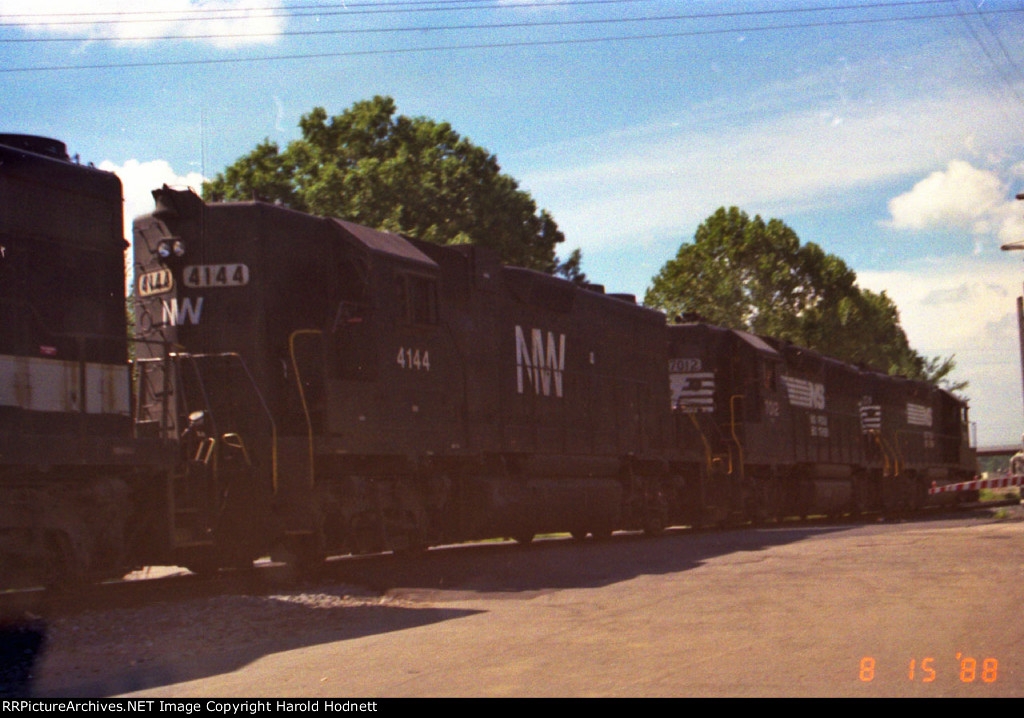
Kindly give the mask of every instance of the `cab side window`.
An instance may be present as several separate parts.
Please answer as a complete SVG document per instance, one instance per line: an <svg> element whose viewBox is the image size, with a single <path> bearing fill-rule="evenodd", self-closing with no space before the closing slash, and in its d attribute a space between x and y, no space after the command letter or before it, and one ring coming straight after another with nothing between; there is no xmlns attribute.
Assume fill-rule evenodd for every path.
<svg viewBox="0 0 1024 718"><path fill-rule="evenodd" d="M436 279L416 274L400 273L395 275L395 288L399 310L399 321L406 324L427 325L435 325L439 322L438 313L438 295Z"/></svg>

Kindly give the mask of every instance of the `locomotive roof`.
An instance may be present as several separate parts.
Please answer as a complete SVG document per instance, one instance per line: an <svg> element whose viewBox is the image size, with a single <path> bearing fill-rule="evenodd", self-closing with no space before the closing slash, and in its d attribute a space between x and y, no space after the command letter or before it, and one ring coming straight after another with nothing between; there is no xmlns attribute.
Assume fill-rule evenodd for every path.
<svg viewBox="0 0 1024 718"><path fill-rule="evenodd" d="M725 335L730 334L736 337L759 353L772 358L779 358L781 353L760 337L745 331L722 327L704 322L687 322L680 324L668 324L670 331L685 331L692 328L699 328L713 334Z"/></svg>
<svg viewBox="0 0 1024 718"><path fill-rule="evenodd" d="M771 356L778 357L780 353L758 336L757 336L741 330L731 330L739 337L758 351L764 354Z"/></svg>
<svg viewBox="0 0 1024 718"><path fill-rule="evenodd" d="M374 229L332 217L330 221L334 223L371 251L396 257L433 268L438 268L436 263L402 236L388 232Z"/></svg>
<svg viewBox="0 0 1024 718"><path fill-rule="evenodd" d="M67 157L64 144L57 140L25 135L9 135L0 135L0 161L5 171L39 178L46 186L79 192L118 195L122 193L121 181L114 173L101 170L91 165L84 165L72 161Z"/></svg>
<svg viewBox="0 0 1024 718"><path fill-rule="evenodd" d="M335 229L340 229L344 236L371 252L436 269L438 265L406 238L394 233L378 230L337 218L315 216L286 206L259 200L205 203L191 188L179 190L165 186L152 192L157 206L152 216L159 218L201 212L204 206L218 212L218 208L251 208L255 210L294 215L308 222L325 222Z"/></svg>

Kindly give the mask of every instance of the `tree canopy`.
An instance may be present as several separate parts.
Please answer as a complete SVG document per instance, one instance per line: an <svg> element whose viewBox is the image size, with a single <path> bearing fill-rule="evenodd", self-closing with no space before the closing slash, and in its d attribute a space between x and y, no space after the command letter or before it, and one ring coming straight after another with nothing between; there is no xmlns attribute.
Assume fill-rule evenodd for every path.
<svg viewBox="0 0 1024 718"><path fill-rule="evenodd" d="M538 209L530 194L518 188L517 181L502 173L495 156L460 136L449 124L422 117L396 116L394 99L379 96L356 104L330 119L320 106L300 119L302 138L289 143L284 151L268 138L203 186L205 200L261 200L282 203L295 209L324 216L332 216L442 244L473 243L495 249L504 262L548 272L557 272L583 282L578 250L565 262L559 264L555 246L565 239L548 211Z"/></svg>
<svg viewBox="0 0 1024 718"><path fill-rule="evenodd" d="M814 243L802 244L794 231L779 219L761 220L733 207L720 208L697 229L693 243L683 243L674 259L665 264L646 293L645 304L666 312L671 317L693 312L715 324L782 339L849 362L863 364L884 372L944 384L952 390L962 390L967 383L949 385L947 378L955 366L953 358L924 358L911 348L900 323L897 307L884 291L880 294L857 287L855 273L839 257L825 252Z"/></svg>

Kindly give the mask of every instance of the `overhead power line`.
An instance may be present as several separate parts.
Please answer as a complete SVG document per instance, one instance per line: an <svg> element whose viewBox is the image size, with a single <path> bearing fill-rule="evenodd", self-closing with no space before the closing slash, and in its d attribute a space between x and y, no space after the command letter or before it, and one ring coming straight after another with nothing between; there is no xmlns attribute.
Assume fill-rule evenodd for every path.
<svg viewBox="0 0 1024 718"><path fill-rule="evenodd" d="M484 2L488 0L380 0L373 2L342 2L307 4L308 5L279 3L260 6L247 5L237 8L214 8L198 6L187 10L136 10L114 11L77 11L41 13L8 13L4 17L17 18L87 17L106 16L130 17L144 15L148 16L192 14L198 15L229 12L242 13L270 11L317 10L336 8L346 9L368 7L404 8L427 5L438 6L455 6ZM507 0L491 0L491 7L511 7L571 4L593 4L602 0L522 0L518 2L511 2ZM652 2L655 0L603 0L604 2Z"/></svg>
<svg viewBox="0 0 1024 718"><path fill-rule="evenodd" d="M653 0L532 0L510 3L502 2L481 4L482 0L437 0L430 2L425 0L399 3L343 3L326 5L268 6L264 9L257 8L239 9L200 9L181 11L133 11L119 14L109 19L80 19L111 16L115 13L76 13L17 15L7 15L0 18L0 27L25 28L44 28L49 26L102 25L181 21L194 22L282 17L298 18L302 17L345 16L365 14L387 14L464 11L473 10L513 10L525 8L538 9L553 7L651 3ZM729 12L699 13L693 17L716 17L769 15L784 13L815 12L830 10L865 9L950 3L950 0L890 0L863 4L798 8L780 8ZM37 18L29 21L7 22L6 18L31 18ZM352 9L371 6L375 9Z"/></svg>
<svg viewBox="0 0 1024 718"><path fill-rule="evenodd" d="M525 8L534 9L552 7L650 3L654 0L529 0L512 3L482 0L438 0L432 1L400 3L382 2L358 3L334 3L327 5L269 6L264 9L251 8L227 9L202 9L170 11L134 11L123 13L66 13L47 15L7 15L3 17L32 17L40 19L15 22L0 22L0 27L41 27L57 25L97 25L166 22L172 20L185 20L191 22L253 18L344 16L374 14L397 14L464 11L473 10L513 10ZM117 15L110 19L81 19L63 20L63 18L107 17ZM950 0L920 0L924 2L947 2ZM352 9L371 6L375 9Z"/></svg>
<svg viewBox="0 0 1024 718"><path fill-rule="evenodd" d="M413 26L374 28L352 28L235 33L181 34L154 36L121 36L105 38L81 37L37 38L0 38L0 43L81 42L103 40L114 42L143 41L237 39L275 36L313 36L355 34L378 34L439 31L454 31L599 25L733 18L740 17L828 11L843 11L857 9L911 5L932 4L949 0L905 0L887 3L839 5L793 9L777 9L753 11L726 11L710 13L693 13L657 16L618 18L599 18L572 20L522 21L495 23L474 23L425 26Z"/></svg>
<svg viewBox="0 0 1024 718"><path fill-rule="evenodd" d="M958 13L967 29L980 49L987 58L995 71L1017 101L1024 107L1024 99L1013 78L1009 77L985 44L959 7L957 6ZM988 23L983 13L975 6L975 11L986 28L996 41L1010 67L1021 78L1021 71L1008 52L1001 40Z"/></svg>
<svg viewBox="0 0 1024 718"><path fill-rule="evenodd" d="M913 15L881 18L833 19L813 22L694 30L627 35L549 40L534 40L426 46L421 47L323 52L224 58L169 60L139 62L15 67L0 67L0 74L53 71L142 68L147 67L251 63L311 59L393 55L472 50L506 49L528 47L576 45L718 35L726 34L783 31L821 27L832 27L956 18L959 13L933 13L924 15ZM1024 13L1024 9L1005 8L989 11L985 14L1012 13Z"/></svg>

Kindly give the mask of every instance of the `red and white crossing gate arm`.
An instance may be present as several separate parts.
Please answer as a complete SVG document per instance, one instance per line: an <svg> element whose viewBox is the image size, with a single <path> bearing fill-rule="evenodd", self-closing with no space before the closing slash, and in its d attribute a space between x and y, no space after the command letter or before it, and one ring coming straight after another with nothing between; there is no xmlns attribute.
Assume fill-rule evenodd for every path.
<svg viewBox="0 0 1024 718"><path fill-rule="evenodd" d="M1001 477L986 479L976 479L971 481L941 486L933 484L928 493L931 495L948 492L967 491L971 491L986 488L1003 488L1024 485L1024 475L1019 475L1007 474Z"/></svg>

